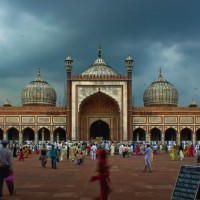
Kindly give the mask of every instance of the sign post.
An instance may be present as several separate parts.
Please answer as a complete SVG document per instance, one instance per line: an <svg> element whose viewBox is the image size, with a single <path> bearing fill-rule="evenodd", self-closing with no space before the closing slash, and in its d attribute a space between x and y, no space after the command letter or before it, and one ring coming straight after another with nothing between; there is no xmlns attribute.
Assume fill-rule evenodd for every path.
<svg viewBox="0 0 200 200"><path fill-rule="evenodd" d="M200 182L200 166L181 166L176 182L174 189L171 200L196 200L200 194L200 186L199 188Z"/></svg>

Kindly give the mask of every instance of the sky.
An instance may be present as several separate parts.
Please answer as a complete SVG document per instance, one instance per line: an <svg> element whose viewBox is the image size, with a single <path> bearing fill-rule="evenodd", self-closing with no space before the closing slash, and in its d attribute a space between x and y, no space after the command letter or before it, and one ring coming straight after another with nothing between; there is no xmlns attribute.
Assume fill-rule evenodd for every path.
<svg viewBox="0 0 200 200"><path fill-rule="evenodd" d="M154 81L158 78L160 68L161 66L163 78L172 84L177 90L179 94L178 106L182 107L187 106L194 100L200 106L200 11L200 0L101 0L16 0L0 0L0 107L8 99L13 106L21 106L21 93L24 87L32 81L37 79L38 67L40 67L42 79L46 81L56 90L57 96L57 105L61 107L64 103L65 85L66 80L65 59L69 55L73 60L73 65L72 74L80 74L93 64L97 57L99 45L101 47L103 60L116 71L120 74L126 75L125 60L130 54L134 61L133 77L133 106L143 106L143 94L146 88Z"/></svg>

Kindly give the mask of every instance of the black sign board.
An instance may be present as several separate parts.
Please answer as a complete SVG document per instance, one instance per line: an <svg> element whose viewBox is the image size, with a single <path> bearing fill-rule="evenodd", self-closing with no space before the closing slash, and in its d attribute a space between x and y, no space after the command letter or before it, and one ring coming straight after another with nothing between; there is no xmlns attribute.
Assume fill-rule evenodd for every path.
<svg viewBox="0 0 200 200"><path fill-rule="evenodd" d="M171 200L193 200L197 199L198 194L200 189L199 187L200 183L200 166L181 166L174 189Z"/></svg>

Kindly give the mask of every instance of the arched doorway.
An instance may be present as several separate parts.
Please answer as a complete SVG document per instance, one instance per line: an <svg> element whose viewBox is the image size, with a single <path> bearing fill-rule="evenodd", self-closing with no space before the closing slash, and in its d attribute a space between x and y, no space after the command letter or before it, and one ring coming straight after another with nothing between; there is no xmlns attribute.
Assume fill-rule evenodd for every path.
<svg viewBox="0 0 200 200"><path fill-rule="evenodd" d="M111 97L100 91L98 92L93 94L89 96L82 101L80 105L79 114L79 125L76 130L78 138L78 140L90 140L92 136L93 137L97 137L101 135L103 136L103 138L111 140L116 140L114 141L120 140L120 111L118 103Z"/></svg>
<svg viewBox="0 0 200 200"><path fill-rule="evenodd" d="M172 145L176 145L177 141L176 140L176 130L172 128L168 128L165 132L165 142L167 145L171 147Z"/></svg>
<svg viewBox="0 0 200 200"><path fill-rule="evenodd" d="M66 141L66 133L64 129L60 127L58 129L57 127L54 131L54 135L53 133L54 137L53 138L54 142Z"/></svg>
<svg viewBox="0 0 200 200"><path fill-rule="evenodd" d="M9 141L18 142L19 140L19 133L17 129L13 127L11 129L10 127L7 131L7 138Z"/></svg>
<svg viewBox="0 0 200 200"><path fill-rule="evenodd" d="M38 139L39 143L42 143L42 136L44 133L44 142L46 142L50 141L50 131L46 128L42 127L44 128L39 129L38 132Z"/></svg>
<svg viewBox="0 0 200 200"><path fill-rule="evenodd" d="M141 142L145 142L146 140L145 132L144 129L140 128L138 128L134 130L133 133L133 141Z"/></svg>
<svg viewBox="0 0 200 200"><path fill-rule="evenodd" d="M152 143L157 144L160 142L161 142L161 131L157 128L153 128L152 130L151 128L150 135L150 139Z"/></svg>
<svg viewBox="0 0 200 200"><path fill-rule="evenodd" d="M181 130L180 135L180 140L184 147L186 145L191 145L192 143L192 132L189 128L185 128Z"/></svg>
<svg viewBox="0 0 200 200"><path fill-rule="evenodd" d="M33 143L35 138L33 129L32 129L28 127L24 129L23 132L23 142L28 141L32 141Z"/></svg>
<svg viewBox="0 0 200 200"><path fill-rule="evenodd" d="M110 140L110 132L109 125L105 122L101 120L97 120L99 121L95 121L90 127L90 139L95 139L97 137L102 137L103 140Z"/></svg>

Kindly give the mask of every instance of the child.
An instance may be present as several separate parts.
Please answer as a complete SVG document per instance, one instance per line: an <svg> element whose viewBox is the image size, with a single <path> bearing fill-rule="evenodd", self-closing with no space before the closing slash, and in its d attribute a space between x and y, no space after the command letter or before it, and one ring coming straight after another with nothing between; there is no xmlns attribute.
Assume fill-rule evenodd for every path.
<svg viewBox="0 0 200 200"><path fill-rule="evenodd" d="M19 156L19 162L20 160L24 161L24 156L23 149L20 149Z"/></svg>
<svg viewBox="0 0 200 200"><path fill-rule="evenodd" d="M100 197L99 197L96 199L103 200L107 200L108 198L108 194L110 193L110 189L109 185L110 179L109 167L107 163L107 153L104 149L100 149L99 152L99 160L97 172L99 173L95 176L92 176L90 180L92 182L98 180L100 183Z"/></svg>

